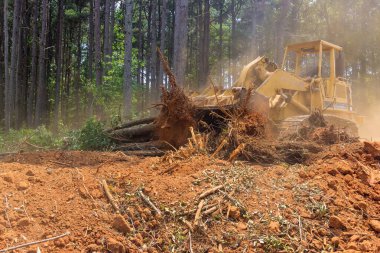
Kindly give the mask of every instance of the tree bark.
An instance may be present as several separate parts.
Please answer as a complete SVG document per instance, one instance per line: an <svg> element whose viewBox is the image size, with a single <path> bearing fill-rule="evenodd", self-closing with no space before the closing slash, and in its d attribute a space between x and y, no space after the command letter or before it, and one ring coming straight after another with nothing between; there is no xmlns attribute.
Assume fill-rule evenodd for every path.
<svg viewBox="0 0 380 253"><path fill-rule="evenodd" d="M144 50L143 35L142 16L143 8L142 4L142 0L139 0L139 4L138 25L138 54L137 79L138 89L140 96L141 99L139 105L139 110L141 113L144 109L145 101L145 94L143 76L143 65L142 67Z"/></svg>
<svg viewBox="0 0 380 253"><path fill-rule="evenodd" d="M277 35L276 44L276 48L275 53L276 51L275 58L277 63L281 63L282 57L284 50L285 30L287 26L287 18L290 7L290 0L282 0L281 3L280 13L278 19L276 26Z"/></svg>
<svg viewBox="0 0 380 253"><path fill-rule="evenodd" d="M6 130L13 126L14 114L15 107L16 83L17 79L16 77L18 72L17 65L19 44L20 22L20 18L21 0L15 0L14 3L13 21L12 36L11 60L10 73L10 80L8 92L8 104L9 108L7 108L9 114L6 118Z"/></svg>
<svg viewBox="0 0 380 253"><path fill-rule="evenodd" d="M91 81L93 78L93 63L94 39L94 0L90 0L90 9L88 21L89 21L88 43L88 65L89 71L88 76Z"/></svg>
<svg viewBox="0 0 380 253"><path fill-rule="evenodd" d="M81 45L82 41L81 39L82 37L82 22L80 19L78 24L77 41L77 54L76 59L77 57L76 70L76 74L74 86L75 94L75 109L76 107L75 114L76 118L79 119L80 117L80 98L81 76L80 78L81 72L82 51ZM74 126L78 127L80 122L76 122ZM81 13L81 7L79 7L79 13Z"/></svg>
<svg viewBox="0 0 380 253"><path fill-rule="evenodd" d="M132 110L131 111L132 101L132 77L131 72L132 50L132 28L133 15L132 17L133 9L133 0L126 0L125 7L125 14L124 18L125 26L125 38L124 45L125 43L124 68L124 82L123 86L124 108L124 116L127 118L131 118L131 114Z"/></svg>
<svg viewBox="0 0 380 253"><path fill-rule="evenodd" d="M101 46L100 35L101 31L100 24L100 0L95 0L94 11L94 37L95 55L95 59L96 79L96 86L100 88L102 81L102 72L101 51Z"/></svg>
<svg viewBox="0 0 380 253"><path fill-rule="evenodd" d="M157 55L156 51L157 45L157 0L152 0L151 19L151 46L150 63L150 67L151 79L150 77L151 85L151 102L155 103L158 99L159 95L159 90L156 77L157 71L156 67L157 65Z"/></svg>
<svg viewBox="0 0 380 253"><path fill-rule="evenodd" d="M186 65L187 59L187 28L188 6L188 0L176 0L175 3L175 17L174 40L174 48L173 63L174 73L176 77L177 82L180 86L184 86L185 84Z"/></svg>
<svg viewBox="0 0 380 253"><path fill-rule="evenodd" d="M110 50L110 0L105 0L104 3L105 3L104 14L104 31L103 50L104 74L106 75L109 68L108 64L110 60L110 54L109 56Z"/></svg>
<svg viewBox="0 0 380 253"><path fill-rule="evenodd" d="M58 130L59 118L60 92L61 83L62 61L62 47L63 31L63 27L64 21L63 23L64 15L64 8L63 1L65 0L59 0L58 3L58 23L57 30L56 51L56 67L55 86L55 90L54 111L54 130L56 131Z"/></svg>
<svg viewBox="0 0 380 253"><path fill-rule="evenodd" d="M235 0L232 0L231 3L232 6L231 11L231 31L230 50L229 48L230 56L229 58L230 62L230 76L232 76L232 79L235 80L236 78L236 60L231 58L236 57L236 47L235 43L236 31L236 27L237 19L236 21L237 15L236 4ZM232 85L232 82L230 82L230 85Z"/></svg>
<svg viewBox="0 0 380 253"><path fill-rule="evenodd" d="M30 84L28 88L27 107L27 122L29 127L32 127L34 124L34 120L33 122L34 117L35 99L35 95L37 84L37 48L38 32L37 27L38 29L38 17L39 11L38 0L34 0L33 17L32 40L31 64L31 80Z"/></svg>
<svg viewBox="0 0 380 253"><path fill-rule="evenodd" d="M129 139L133 139L138 137L151 136L152 136L156 128L155 124L154 123L151 123L147 124L143 124L137 125L130 127L116 130L111 132L110 136L114 138L124 139L128 140Z"/></svg>
<svg viewBox="0 0 380 253"><path fill-rule="evenodd" d="M88 65L89 71L88 76L90 80L91 84L93 80L93 66L94 54L93 56L94 50L94 0L90 0L89 24L88 43ZM90 116L94 115L93 114L94 102L94 95L90 90L88 93L88 110L87 114Z"/></svg>
<svg viewBox="0 0 380 253"><path fill-rule="evenodd" d="M27 29L21 29L21 27L27 27L30 23L28 14L27 9L27 1L21 1L20 12L20 30L18 35L19 45L17 52L17 67L16 82L15 97L15 123L14 127L17 129L21 126L25 118L26 104L25 102L26 88L28 84L28 42L27 44L28 38L27 39L28 33Z"/></svg>
<svg viewBox="0 0 380 253"><path fill-rule="evenodd" d="M161 13L161 21L160 40L160 49L165 55L165 50L166 44L165 46L166 39L166 35L167 17L167 0L162 0ZM163 69L160 63L159 65L159 69L158 76L157 81L158 79L158 85L162 85L163 83Z"/></svg>
<svg viewBox="0 0 380 253"><path fill-rule="evenodd" d="M115 15L115 0L110 0L110 14L111 18L110 23L110 29L109 34L110 32L109 39L109 49L108 56L109 54L109 59L112 60L113 48L114 37L114 33Z"/></svg>
<svg viewBox="0 0 380 253"><path fill-rule="evenodd" d="M4 92L5 100L4 108L5 122L5 129L7 132L10 128L11 116L10 108L11 106L9 94L10 89L9 76L9 68L8 64L9 58L9 45L8 24L8 0L4 0L4 64L5 88Z"/></svg>
<svg viewBox="0 0 380 253"><path fill-rule="evenodd" d="M219 39L218 44L218 74L217 72L218 80L218 86L219 84L222 88L224 86L223 67L223 10L224 0L219 0L219 7L218 5L219 11L218 21L219 25L218 38Z"/></svg>
<svg viewBox="0 0 380 253"><path fill-rule="evenodd" d="M45 58L46 38L47 30L48 8L48 0L42 0L42 9L41 30L39 44L39 48L38 71L38 81L36 105L35 120L36 125L38 126L46 122L47 112L47 104L48 100L47 93L47 86L45 72Z"/></svg>
<svg viewBox="0 0 380 253"><path fill-rule="evenodd" d="M201 87L205 86L207 82L207 80L209 73L209 59L210 37L210 0L204 0L204 9L202 17L203 24L203 28L201 32L200 45L199 69L199 73L200 79L199 77Z"/></svg>

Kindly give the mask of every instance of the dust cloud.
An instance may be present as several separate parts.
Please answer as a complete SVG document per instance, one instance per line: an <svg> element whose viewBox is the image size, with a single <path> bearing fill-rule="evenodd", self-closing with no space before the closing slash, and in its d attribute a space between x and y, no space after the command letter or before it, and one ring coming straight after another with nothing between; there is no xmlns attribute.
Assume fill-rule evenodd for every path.
<svg viewBox="0 0 380 253"><path fill-rule="evenodd" d="M366 140L373 141L380 141L380 105L371 105L373 106L368 106L360 112L359 113L364 116L363 124L359 125L359 133L360 137Z"/></svg>

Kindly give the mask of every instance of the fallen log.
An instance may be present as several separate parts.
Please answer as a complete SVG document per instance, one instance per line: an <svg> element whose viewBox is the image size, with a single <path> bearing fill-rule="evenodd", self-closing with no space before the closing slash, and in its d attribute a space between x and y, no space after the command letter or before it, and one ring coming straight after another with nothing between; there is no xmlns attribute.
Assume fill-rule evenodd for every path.
<svg viewBox="0 0 380 253"><path fill-rule="evenodd" d="M144 118L136 120L126 122L120 125L113 128L108 128L110 129L105 130L105 132L110 133L114 131L126 128L129 128L135 126L144 124L148 124L153 123L156 118L157 117L147 117L149 118Z"/></svg>
<svg viewBox="0 0 380 253"><path fill-rule="evenodd" d="M144 151L151 150L171 150L173 149L171 145L164 141L147 141L149 142L135 143L128 143L122 144L114 148L114 151L141 151L146 150Z"/></svg>
<svg viewBox="0 0 380 253"><path fill-rule="evenodd" d="M165 155L165 151L157 150L132 150L130 151L122 151L123 154L130 156L150 157L154 157L161 156Z"/></svg>
<svg viewBox="0 0 380 253"><path fill-rule="evenodd" d="M147 124L137 125L131 127L119 129L111 132L110 135L111 138L121 141L126 140L130 140L137 137L144 136L149 136L153 137L156 128L155 124L151 123Z"/></svg>

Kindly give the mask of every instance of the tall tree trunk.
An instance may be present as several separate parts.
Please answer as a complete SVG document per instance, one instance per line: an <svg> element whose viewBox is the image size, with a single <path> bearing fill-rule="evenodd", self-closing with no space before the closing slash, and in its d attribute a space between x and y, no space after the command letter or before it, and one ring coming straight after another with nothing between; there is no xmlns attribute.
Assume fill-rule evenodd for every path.
<svg viewBox="0 0 380 253"><path fill-rule="evenodd" d="M219 10L219 14L218 21L219 25L218 42L218 71L217 75L218 79L218 85L224 86L223 66L223 10L224 0L219 0L219 7L218 5Z"/></svg>
<svg viewBox="0 0 380 253"><path fill-rule="evenodd" d="M152 90L151 77L151 72L150 74L151 69L150 65L151 61L151 49L150 45L151 41L151 34L152 36L151 29L152 5L152 1L150 0L149 3L148 11L148 15L147 26L148 24L146 36L145 59L145 80L145 96L149 102L148 103L150 102L152 96L151 94Z"/></svg>
<svg viewBox="0 0 380 253"><path fill-rule="evenodd" d="M90 0L90 4L89 21L88 43L88 65L89 71L88 69L89 75L89 79L92 80L93 78L93 63L94 39L94 0Z"/></svg>
<svg viewBox="0 0 380 253"><path fill-rule="evenodd" d="M100 22L100 0L95 0L94 11L94 37L95 55L95 59L96 79L96 86L100 88L102 81L102 72L101 51L101 46L100 35L101 31Z"/></svg>
<svg viewBox="0 0 380 253"><path fill-rule="evenodd" d="M276 28L277 39L276 40L276 51L275 58L277 63L281 63L282 57L284 50L285 31L287 27L287 18L290 7L290 0L282 0L281 3L280 13L277 21Z"/></svg>
<svg viewBox="0 0 380 253"><path fill-rule="evenodd" d="M57 30L56 51L56 67L55 86L55 90L54 111L54 130L56 131L58 130L59 118L60 92L61 81L62 63L62 49L63 31L63 27L64 11L63 0L59 0L58 3L58 23Z"/></svg>
<svg viewBox="0 0 380 253"><path fill-rule="evenodd" d="M3 72L5 68L4 65L4 60L3 56L4 48L4 37L3 39L4 33L4 27L3 19L0 19L0 118L2 122L4 118L4 77ZM4 7L3 2L0 2L0 17L4 17Z"/></svg>
<svg viewBox="0 0 380 253"><path fill-rule="evenodd" d="M177 81L179 85L184 86L185 82L186 67L187 53L187 28L188 6L188 0L176 0L175 3L175 17L174 40L174 49L173 62L174 74L176 75Z"/></svg>
<svg viewBox="0 0 380 253"><path fill-rule="evenodd" d="M20 20L21 0L15 0L14 3L13 21L12 36L11 60L10 79L10 83L8 91L8 97L9 109L8 113L10 114L6 119L6 129L9 129L13 124L15 106L16 84L17 79L16 77L18 72L17 65L18 55L17 55L19 47Z"/></svg>
<svg viewBox="0 0 380 253"><path fill-rule="evenodd" d="M81 47L82 29L82 22L83 21L79 20L77 36L77 55L76 74L74 86L75 94L75 115L78 120L80 117L80 97L81 77L80 79L81 71L82 51ZM79 7L79 12L80 14L82 10L81 7ZM78 127L80 122L77 122L75 126Z"/></svg>
<svg viewBox="0 0 380 253"><path fill-rule="evenodd" d="M143 79L143 68L142 64L143 60L143 53L144 49L143 38L142 15L143 10L142 1L143 0L139 0L139 4L138 25L138 56L137 77L137 82L139 89L140 96L141 100L139 104L139 112L143 112L144 108L145 96L144 84Z"/></svg>
<svg viewBox="0 0 380 253"><path fill-rule="evenodd" d="M201 86L205 86L207 82L207 80L209 73L209 59L210 37L210 0L204 0L204 5L203 18L203 27L201 36L200 59L199 67L200 83Z"/></svg>
<svg viewBox="0 0 380 253"><path fill-rule="evenodd" d="M133 9L133 0L126 0L125 7L125 14L124 18L125 30L125 38L124 45L125 43L124 67L124 77L123 92L124 114L126 118L131 118L132 94L132 77L131 72L132 50L132 27L133 15L132 17Z"/></svg>
<svg viewBox="0 0 380 253"><path fill-rule="evenodd" d="M110 33L109 37L109 41L110 45L109 44L109 49L108 56L109 54L109 59L112 60L113 48L114 37L114 33L115 15L115 0L110 0L110 16L111 16L109 33Z"/></svg>
<svg viewBox="0 0 380 253"><path fill-rule="evenodd" d="M34 119L35 97L35 92L37 85L37 51L38 29L37 31L38 23L38 13L39 7L38 0L34 0L33 17L32 40L31 64L31 80L30 84L28 88L27 107L27 118L28 126L31 127L34 125L33 119Z"/></svg>
<svg viewBox="0 0 380 253"><path fill-rule="evenodd" d="M64 109L62 115L63 113L63 118L66 125L69 121L69 112L70 90L70 85L72 82L72 55L73 35L73 26L71 25L68 30L67 47L67 51L68 51L66 59L66 63L64 89L64 101L62 101Z"/></svg>
<svg viewBox="0 0 380 253"><path fill-rule="evenodd" d="M156 67L157 65L157 55L156 51L157 45L157 0L152 0L152 4L151 25L151 50L150 59L151 87L151 102L156 103L159 96L159 90L156 77L157 71Z"/></svg>
<svg viewBox="0 0 380 253"><path fill-rule="evenodd" d="M94 55L93 57L94 49L94 0L90 0L90 4L89 23L88 46L88 60L89 76L88 74L91 84L93 80L93 65ZM91 116L93 115L94 101L94 95L90 90L88 93L88 115Z"/></svg>
<svg viewBox="0 0 380 253"><path fill-rule="evenodd" d="M38 81L36 105L35 120L36 125L38 126L46 122L47 118L47 104L48 100L47 91L46 75L45 66L45 58L46 38L47 30L48 8L48 0L42 0L42 9L41 30L39 44L39 48L38 71Z"/></svg>
<svg viewBox="0 0 380 253"><path fill-rule="evenodd" d="M235 57L236 57L236 44L235 46L236 31L237 15L236 4L235 0L232 0L231 3L232 8L231 9L231 32L230 47L229 49L230 55L229 59L231 63L229 76L232 76L232 81L234 81L236 77L236 63L235 59L232 58ZM230 86L232 83L233 82L230 82Z"/></svg>
<svg viewBox="0 0 380 253"><path fill-rule="evenodd" d="M167 19L167 0L162 0L161 13L161 21L160 40L160 49L164 54L165 52L166 33ZM159 64L158 80L158 84L161 85L163 84L163 69L161 64Z"/></svg>
<svg viewBox="0 0 380 253"><path fill-rule="evenodd" d="M8 63L9 59L9 45L8 24L8 0L4 0L4 72L5 88L4 92L5 100L4 108L5 122L5 129L7 132L10 128L11 116L10 108L11 106L9 94L10 92L9 71Z"/></svg>
<svg viewBox="0 0 380 253"><path fill-rule="evenodd" d="M14 119L15 124L14 126L17 130L21 126L25 118L24 116L25 110L25 99L24 95L26 94L25 89L27 85L28 77L27 69L28 65L27 58L28 60L27 39L27 29L21 29L21 27L26 27L30 24L28 19L29 17L27 10L27 1L21 1L20 12L20 29L18 35L18 42L19 40L17 51L17 71L16 75L15 100L15 121Z"/></svg>
<svg viewBox="0 0 380 253"><path fill-rule="evenodd" d="M104 70L104 74L106 75L109 68L108 64L109 62L110 56L109 54L111 50L110 49L110 0L105 0L104 3L105 3L104 14L104 31L103 50L103 54Z"/></svg>

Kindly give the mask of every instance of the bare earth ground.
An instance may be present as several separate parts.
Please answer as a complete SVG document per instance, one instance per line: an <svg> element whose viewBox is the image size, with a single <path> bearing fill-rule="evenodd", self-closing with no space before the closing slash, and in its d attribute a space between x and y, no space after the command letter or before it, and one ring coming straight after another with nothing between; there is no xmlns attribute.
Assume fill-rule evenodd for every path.
<svg viewBox="0 0 380 253"><path fill-rule="evenodd" d="M121 153L82 152L67 152L59 151L19 154L3 158L0 164L0 250L12 246L43 239L70 232L69 236L21 249L13 252L36 252L38 246L42 252L323 252L380 252L380 206L379 161L364 152L361 143L335 145L316 155L306 163L294 165L282 164L267 166L240 162L230 163L200 154L186 159L148 158L129 157ZM106 180L121 214L116 214L102 187L101 180ZM163 214L159 216L137 193L141 190ZM200 200L200 194L216 186L220 186L218 190Z"/></svg>

